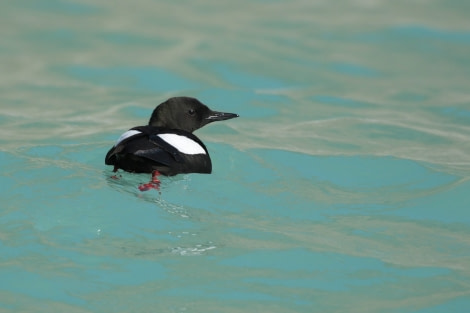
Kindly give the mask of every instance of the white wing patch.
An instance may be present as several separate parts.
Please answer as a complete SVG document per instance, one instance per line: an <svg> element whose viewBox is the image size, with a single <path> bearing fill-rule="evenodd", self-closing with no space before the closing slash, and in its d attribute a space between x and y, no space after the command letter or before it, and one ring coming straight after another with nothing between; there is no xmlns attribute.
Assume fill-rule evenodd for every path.
<svg viewBox="0 0 470 313"><path fill-rule="evenodd" d="M128 138L137 134L141 133L140 131L136 130L129 130L122 134L116 142L114 146L116 146L124 140Z"/></svg>
<svg viewBox="0 0 470 313"><path fill-rule="evenodd" d="M206 153L203 147L195 141L187 137L180 135L169 133L159 134L158 137L159 137L174 147L182 153L187 154L206 154Z"/></svg>

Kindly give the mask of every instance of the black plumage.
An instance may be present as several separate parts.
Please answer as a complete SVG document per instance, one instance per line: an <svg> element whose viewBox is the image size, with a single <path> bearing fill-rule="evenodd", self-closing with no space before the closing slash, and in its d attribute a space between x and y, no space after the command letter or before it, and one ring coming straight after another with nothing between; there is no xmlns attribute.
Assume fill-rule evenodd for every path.
<svg viewBox="0 0 470 313"><path fill-rule="evenodd" d="M209 152L201 140L191 133L211 122L225 120L238 117L237 114L213 111L196 99L188 97L171 98L157 106L152 114L148 125L135 127L123 134L123 138L119 140L108 152L105 159L105 164L114 166L114 171L121 169L129 172L144 173L150 173L157 171L164 175L171 176L181 173L211 173L212 167Z"/></svg>

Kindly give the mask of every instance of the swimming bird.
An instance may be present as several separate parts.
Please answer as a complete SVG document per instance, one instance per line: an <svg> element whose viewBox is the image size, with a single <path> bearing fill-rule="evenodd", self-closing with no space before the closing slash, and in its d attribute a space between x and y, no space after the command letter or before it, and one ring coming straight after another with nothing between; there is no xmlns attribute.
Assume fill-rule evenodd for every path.
<svg viewBox="0 0 470 313"><path fill-rule="evenodd" d="M158 175L171 176L182 173L203 173L210 174L212 170L212 165L208 150L202 141L193 134L194 131L210 123L239 117L238 114L213 111L197 99L189 97L173 97L158 105L154 110L147 125L134 127L123 133L105 157L105 165L114 165L114 173L119 169L129 172L140 173L152 173L152 180L147 184L142 185L138 188L143 191L153 188L158 189L159 184Z"/></svg>

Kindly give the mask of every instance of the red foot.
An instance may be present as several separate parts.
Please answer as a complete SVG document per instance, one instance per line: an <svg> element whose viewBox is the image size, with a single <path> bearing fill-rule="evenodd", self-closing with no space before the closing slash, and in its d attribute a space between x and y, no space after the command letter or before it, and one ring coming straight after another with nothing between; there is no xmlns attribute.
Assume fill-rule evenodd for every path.
<svg viewBox="0 0 470 313"><path fill-rule="evenodd" d="M143 191L147 191L151 189L154 189L159 190L160 186L161 185L156 183L150 182L148 183L139 185L139 190L143 192Z"/></svg>
<svg viewBox="0 0 470 313"><path fill-rule="evenodd" d="M152 178L150 182L148 183L139 185L139 187L138 187L140 191L146 191L152 189L154 189L159 190L161 181L157 177L161 174L157 171L153 171L152 174Z"/></svg>
<svg viewBox="0 0 470 313"><path fill-rule="evenodd" d="M111 180L112 179L118 180L120 178L116 175L110 176ZM119 168L115 165L113 171L115 173L117 172ZM118 176L122 177L121 175Z"/></svg>

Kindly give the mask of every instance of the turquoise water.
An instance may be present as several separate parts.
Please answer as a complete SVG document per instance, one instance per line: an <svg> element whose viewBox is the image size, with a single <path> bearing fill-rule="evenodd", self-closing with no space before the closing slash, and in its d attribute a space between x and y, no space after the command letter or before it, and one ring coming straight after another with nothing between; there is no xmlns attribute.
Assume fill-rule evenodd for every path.
<svg viewBox="0 0 470 313"><path fill-rule="evenodd" d="M470 25L468 21L470 5L463 1L342 1L338 2L272 1L96 1L4 1L0 6L0 144L1 183L0 238L0 312L180 312L465 312L470 306ZM161 191L140 192L136 186L149 180L149 175L123 173L120 180L111 179L111 168L104 166L104 156L120 134L131 127L144 124L157 104L176 94L196 97L216 110L239 113L240 118L208 126L196 132L210 150L214 169L212 175L183 175L162 179Z"/></svg>

